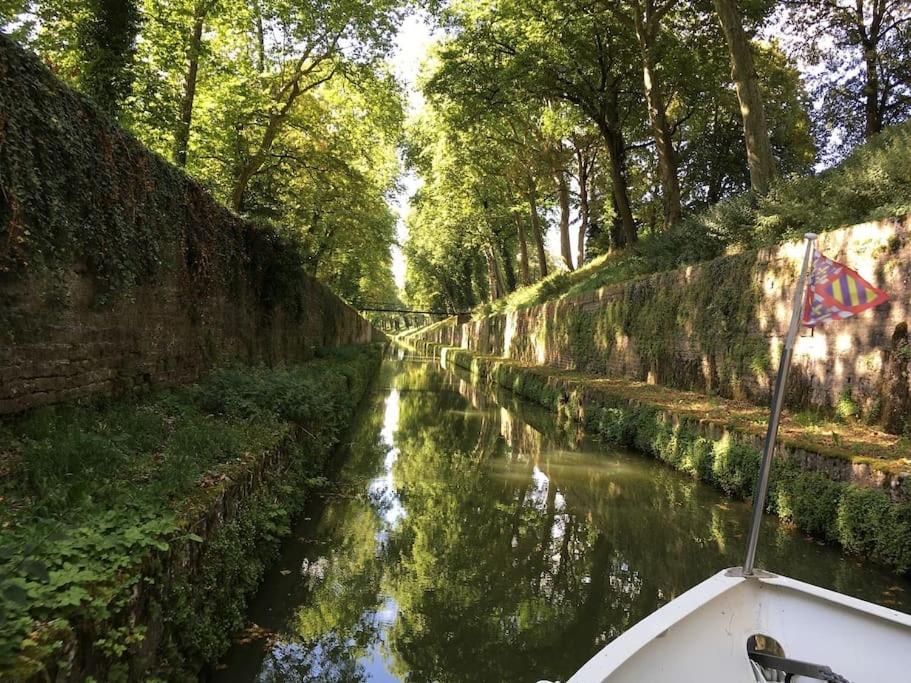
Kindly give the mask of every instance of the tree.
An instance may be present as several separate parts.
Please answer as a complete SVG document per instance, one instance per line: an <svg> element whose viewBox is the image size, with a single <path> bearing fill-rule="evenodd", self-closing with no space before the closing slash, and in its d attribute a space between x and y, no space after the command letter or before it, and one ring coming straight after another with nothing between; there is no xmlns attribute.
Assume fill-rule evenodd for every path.
<svg viewBox="0 0 911 683"><path fill-rule="evenodd" d="M684 205L694 211L751 188L750 172L743 150L742 118L739 100L734 89L729 86L730 64L726 45L717 23L697 15L693 22L691 39L704 47L698 51L679 55L675 63L678 97L686 108L677 115L677 134L682 142L679 151L679 169ZM766 108L766 116L772 150L782 174L803 174L809 172L815 159L811 120L812 102L803 85L800 73L775 42L754 45L754 57Z"/></svg>
<svg viewBox="0 0 911 683"><path fill-rule="evenodd" d="M461 95L473 88L477 91L497 94L501 87L519 97L535 98L542 102L562 101L575 107L593 122L604 138L618 225L617 237L621 244L633 243L638 236L628 177L628 151L625 131L641 104L641 98L626 87L625 79L631 63L639 63L634 50L635 39L628 27L615 21L611 10L579 1L533 0L526 2L499 0L493 3L471 4L454 11L451 20L460 29L455 37L440 48L441 67L430 88L447 88Z"/></svg>
<svg viewBox="0 0 911 683"><path fill-rule="evenodd" d="M849 148L878 133L886 126L899 122L911 115L911 80L908 63L911 58L911 4L903 0L811 0L797 4L788 1L779 13L778 23L793 47L793 52L816 68L808 77L814 94L822 103L824 134L835 134L831 151L837 159Z"/></svg>
<svg viewBox="0 0 911 683"><path fill-rule="evenodd" d="M730 55L732 76L740 105L752 189L759 194L766 194L776 174L776 168L769 137L764 106L749 39L746 34L736 0L714 0L717 15L723 30Z"/></svg>
<svg viewBox="0 0 911 683"><path fill-rule="evenodd" d="M475 121L471 127L452 126L453 120L464 112L445 109L445 102L432 100L409 132L409 163L426 181L412 201L412 211L408 218L409 238L404 250L408 259L407 290L409 303L461 311L484 299L495 300L514 290L518 281L515 270L516 252L522 253L520 242L525 230L521 183L527 176L528 168L520 170L515 141L508 133L510 126L487 125L490 121ZM519 261L521 275L531 270L528 261ZM527 247L523 258L528 259Z"/></svg>
<svg viewBox="0 0 911 683"><path fill-rule="evenodd" d="M90 0L88 16L80 25L77 33L79 49L82 53L83 69L80 81L83 90L104 110L116 118L131 89L133 76L132 69L136 38L139 26L139 14L135 0Z"/></svg>
<svg viewBox="0 0 911 683"><path fill-rule="evenodd" d="M579 190L579 225L577 239L577 248L576 267L584 266L586 255L586 241L589 233L594 199L593 195L595 175L596 174L599 148L596 137L590 132L583 130L578 130L573 132L571 139L574 152L576 167L575 179Z"/></svg>
<svg viewBox="0 0 911 683"><path fill-rule="evenodd" d="M258 34L254 37L257 59L264 60L263 69L257 69L264 87L258 106L237 123L234 176L228 203L237 211L244 210L247 189L251 181L267 161L276 140L285 127L299 98L335 77L375 63L388 49L402 5L395 0L365 3L354 0L310 0L306 2L275 0L259 8L263 14L258 20L272 27L275 33L265 49Z"/></svg>
<svg viewBox="0 0 911 683"><path fill-rule="evenodd" d="M141 23L141 15L136 0L7 0L6 6L0 6L0 19L17 23L14 35L40 53L57 73L87 95L104 111L115 118L122 118L124 105L132 90L138 34Z"/></svg>
<svg viewBox="0 0 911 683"><path fill-rule="evenodd" d="M635 31L639 44L642 66L644 90L649 117L656 148L664 209L664 222L667 227L673 227L680 219L682 210L676 151L673 139L673 132L668 117L668 102L663 91L658 63L658 43L662 20L678 4L678 0L634 0L629 3L633 16Z"/></svg>
<svg viewBox="0 0 911 683"><path fill-rule="evenodd" d="M187 162L187 152L189 143L199 71L200 61L202 55L203 45L202 35L206 20L215 5L215 0L195 0L193 7L193 12L186 57L187 63L183 92L181 96L179 115L176 128L173 155L173 162L179 166L185 167Z"/></svg>

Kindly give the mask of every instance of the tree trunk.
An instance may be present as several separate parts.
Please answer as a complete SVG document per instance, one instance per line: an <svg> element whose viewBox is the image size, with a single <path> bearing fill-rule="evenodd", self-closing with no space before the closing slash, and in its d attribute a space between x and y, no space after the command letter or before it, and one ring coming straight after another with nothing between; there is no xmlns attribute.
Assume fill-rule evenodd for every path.
<svg viewBox="0 0 911 683"><path fill-rule="evenodd" d="M260 4L256 3L255 29L257 42L256 46L257 54L257 59L256 68L258 73L262 74L265 70L265 46L262 15Z"/></svg>
<svg viewBox="0 0 911 683"><path fill-rule="evenodd" d="M484 252L487 268L489 295L489 301L494 301L502 296L502 286L500 274L497 265L495 255L492 248L489 245L485 247Z"/></svg>
<svg viewBox="0 0 911 683"><path fill-rule="evenodd" d="M462 295L462 301L454 301L454 307L456 311L465 311L473 309L479 301L475 291L474 278L476 259L464 259L462 265L462 283L456 283Z"/></svg>
<svg viewBox="0 0 911 683"><path fill-rule="evenodd" d="M231 194L231 207L238 212L243 211L245 193L250 181L263 165L275 139L280 131L283 124L301 91L298 81L293 81L285 96L285 100L278 110L269 115L265 131L256 152L240 169Z"/></svg>
<svg viewBox="0 0 911 683"><path fill-rule="evenodd" d="M517 227L520 264L520 272L521 284L526 285L531 283L530 275L528 251L527 239L524 222L521 217L517 213L514 217Z"/></svg>
<svg viewBox="0 0 911 683"><path fill-rule="evenodd" d="M79 3L89 7L83 18L76 21L75 46L80 53L80 71L78 76L79 88L104 111L115 119L119 117L124 103L131 91L134 78L133 65L136 51L135 46L142 18L137 0L98 0L90 3Z"/></svg>
<svg viewBox="0 0 911 683"><path fill-rule="evenodd" d="M637 229L630 202L626 174L626 157L625 144L619 128L611 125L605 118L599 117L597 122L606 143L610 168L612 185L612 191L621 240L614 244L619 248L636 242L638 238Z"/></svg>
<svg viewBox="0 0 911 683"><path fill-rule="evenodd" d="M681 219L681 191L679 182L676 153L673 143L673 137L667 118L666 105L661 92L659 80L655 67L653 37L650 33L646 38L640 37L642 52L644 89L648 106L649 118L656 146L664 212L665 228L671 228Z"/></svg>
<svg viewBox="0 0 911 683"><path fill-rule="evenodd" d="M534 180L529 178L529 190L528 197L532 229L532 235L535 242L539 264L540 276L541 279L547 277L548 271L544 241L537 203L537 189Z"/></svg>
<svg viewBox="0 0 911 683"><path fill-rule="evenodd" d="M766 194L775 175L776 169L769 136L762 98L749 41L743 27L736 0L713 0L728 45L732 67L732 75L741 110L752 189L760 194Z"/></svg>
<svg viewBox="0 0 911 683"><path fill-rule="evenodd" d="M498 240L499 253L503 268L505 289L506 294L515 291L517 284L515 270L507 247L505 242Z"/></svg>
<svg viewBox="0 0 911 683"><path fill-rule="evenodd" d="M574 271L569 231L570 215L570 189L565 170L561 168L556 170L555 175L555 179L557 183L558 194L558 198L560 206L560 233L561 255L568 270Z"/></svg>
<svg viewBox="0 0 911 683"><path fill-rule="evenodd" d="M201 3L197 3L194 12L194 18L188 52L188 62L183 93L180 106L180 116L176 132L173 159L174 163L181 167L185 167L187 162L187 153L192 121L193 110L198 78L198 73L202 39L206 11Z"/></svg>
<svg viewBox="0 0 911 683"><path fill-rule="evenodd" d="M619 215L619 211L615 194L612 199L613 214L609 230L611 249L616 249L626 247L626 242L623 230L622 222Z"/></svg>
<svg viewBox="0 0 911 683"><path fill-rule="evenodd" d="M578 177L580 196L580 224L578 233L577 254L576 264L578 269L584 265L585 255L585 242L587 235L590 215L588 187L589 183L589 173L588 160L579 148L577 147L576 153L579 173Z"/></svg>
<svg viewBox="0 0 911 683"><path fill-rule="evenodd" d="M863 44L864 60L866 68L864 91L865 99L865 138L868 139L882 130L882 114L879 99L880 94L878 64L878 52L875 44Z"/></svg>

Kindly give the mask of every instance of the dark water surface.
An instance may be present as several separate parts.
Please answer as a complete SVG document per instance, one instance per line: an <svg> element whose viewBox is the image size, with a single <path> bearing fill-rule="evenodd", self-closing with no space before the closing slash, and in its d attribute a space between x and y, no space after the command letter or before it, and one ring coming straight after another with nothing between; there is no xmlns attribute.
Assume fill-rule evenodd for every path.
<svg viewBox="0 0 911 683"><path fill-rule="evenodd" d="M462 374L416 356L385 360L381 377L355 425L339 482L304 515L251 607L246 641L232 648L214 678L221 681L307 681L528 682L566 679L603 645L669 600L721 569L741 564L749 509L644 456L603 445L557 425L549 413L507 395L492 395L471 385ZM790 576L911 613L911 584L812 541L772 519L765 520L759 564Z"/></svg>

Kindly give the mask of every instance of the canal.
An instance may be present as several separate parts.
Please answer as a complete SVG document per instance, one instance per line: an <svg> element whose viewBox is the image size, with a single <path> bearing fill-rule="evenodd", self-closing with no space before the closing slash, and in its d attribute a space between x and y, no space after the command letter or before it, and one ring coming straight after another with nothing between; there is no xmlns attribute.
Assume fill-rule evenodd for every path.
<svg viewBox="0 0 911 683"><path fill-rule="evenodd" d="M336 482L304 515L250 607L250 625L213 676L218 681L307 681L528 682L566 679L598 649L649 613L720 569L741 564L749 508L646 457L592 441L573 428L559 428L550 414L506 394L493 394L471 384L461 370L441 368L434 360L398 353L384 362L379 380L354 425ZM905 611L911 611L911 584L809 539L773 519L766 520L760 548L760 565L773 571Z"/></svg>

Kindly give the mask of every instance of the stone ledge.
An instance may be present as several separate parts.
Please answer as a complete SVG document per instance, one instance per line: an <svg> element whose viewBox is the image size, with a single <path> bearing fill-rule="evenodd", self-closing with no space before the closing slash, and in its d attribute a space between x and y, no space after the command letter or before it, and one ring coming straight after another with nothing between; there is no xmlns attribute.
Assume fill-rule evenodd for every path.
<svg viewBox="0 0 911 683"><path fill-rule="evenodd" d="M472 372L476 376L516 392L517 382L497 382L496 375L505 369L512 378L521 375L538 377L563 398L562 411L568 416L584 424L593 408L623 405L652 408L660 412L665 420L674 425L683 422L695 426L702 435L713 441L728 437L758 450L763 448L767 411L752 405L625 380L610 380L538 366L530 366L496 356L482 356L466 350L410 338L412 345ZM885 490L895 502L911 500L911 494L903 484L911 473L910 446L900 438L860 426L854 427L861 435L843 441L841 446L813 442L814 436L801 430L794 420L786 416L782 421L782 427L776 447L776 457L793 459L805 470L823 473L836 481ZM863 432L869 432L870 438L885 441L876 451L853 453L851 448L863 449ZM708 402L716 404L711 414L699 416L699 404ZM635 395L639 392L653 396L663 396L665 400L651 400ZM521 391L521 385L517 393L540 403L539 397ZM746 413L735 420L729 416L735 412ZM557 405L545 404L552 409L559 409Z"/></svg>

